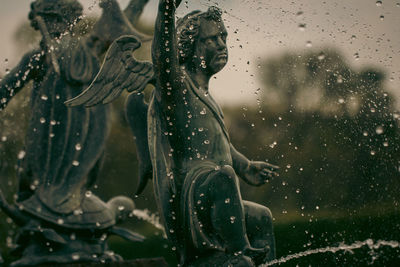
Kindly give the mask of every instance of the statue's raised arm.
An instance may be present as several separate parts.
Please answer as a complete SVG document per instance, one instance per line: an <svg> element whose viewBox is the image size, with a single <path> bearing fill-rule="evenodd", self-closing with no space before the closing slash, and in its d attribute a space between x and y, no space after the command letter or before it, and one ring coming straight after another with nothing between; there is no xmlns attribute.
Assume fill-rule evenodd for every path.
<svg viewBox="0 0 400 267"><path fill-rule="evenodd" d="M159 0L158 14L156 20L153 44L152 45L152 59L154 66L155 76L157 84L156 94L160 97L166 95L166 91L174 88L175 91L179 85L179 81L178 78L180 70L175 23L175 12L181 1L179 0Z"/></svg>

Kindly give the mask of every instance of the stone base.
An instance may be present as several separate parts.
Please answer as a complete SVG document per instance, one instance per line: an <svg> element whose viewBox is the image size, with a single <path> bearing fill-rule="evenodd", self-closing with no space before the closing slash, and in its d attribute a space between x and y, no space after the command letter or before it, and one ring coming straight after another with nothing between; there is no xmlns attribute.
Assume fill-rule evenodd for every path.
<svg viewBox="0 0 400 267"><path fill-rule="evenodd" d="M100 263L93 263L88 262L84 263L64 264L49 264L37 265L40 267L50 267L54 266L61 267L168 267L168 265L164 259L162 258L147 258L143 259L138 259L120 262Z"/></svg>

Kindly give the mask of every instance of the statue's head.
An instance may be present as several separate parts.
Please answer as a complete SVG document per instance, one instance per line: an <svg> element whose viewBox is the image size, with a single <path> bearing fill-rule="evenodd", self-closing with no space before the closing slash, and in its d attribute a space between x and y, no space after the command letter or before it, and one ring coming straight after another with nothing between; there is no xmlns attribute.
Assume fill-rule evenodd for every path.
<svg viewBox="0 0 400 267"><path fill-rule="evenodd" d="M58 36L66 31L71 30L73 25L75 25L82 15L83 6L76 0L37 0L31 3L31 10L28 16L31 22L31 26L38 31L39 27L37 21L34 19L38 16L42 17L44 21L51 36Z"/></svg>
<svg viewBox="0 0 400 267"><path fill-rule="evenodd" d="M222 19L222 13L220 9L216 7L211 7L205 12L197 11L193 11L177 21L177 31L178 41L179 59L181 64L193 69L199 69L206 72L211 75L215 74L219 71L226 65L228 57L226 42L227 32Z"/></svg>

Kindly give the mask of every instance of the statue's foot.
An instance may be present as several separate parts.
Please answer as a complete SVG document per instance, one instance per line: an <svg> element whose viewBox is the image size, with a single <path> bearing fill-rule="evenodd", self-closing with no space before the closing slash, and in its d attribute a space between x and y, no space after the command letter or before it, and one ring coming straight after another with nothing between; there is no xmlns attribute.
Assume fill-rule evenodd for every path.
<svg viewBox="0 0 400 267"><path fill-rule="evenodd" d="M243 254L246 256L247 256L252 259L256 266L257 266L265 262L267 256L270 249L269 246L264 246L266 247L260 248L248 247L243 250Z"/></svg>

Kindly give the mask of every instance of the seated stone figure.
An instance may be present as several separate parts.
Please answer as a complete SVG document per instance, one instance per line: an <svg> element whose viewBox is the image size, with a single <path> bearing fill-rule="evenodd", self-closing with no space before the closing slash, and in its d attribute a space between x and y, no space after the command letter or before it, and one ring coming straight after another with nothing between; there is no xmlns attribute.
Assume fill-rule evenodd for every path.
<svg viewBox="0 0 400 267"><path fill-rule="evenodd" d="M68 105L82 105L91 106L112 101L124 89L134 93L129 96L127 103L127 117L135 136L141 166L139 172L140 179L139 192L143 189L152 172L155 195L168 238L172 242L182 266L253 266L274 258L275 252L272 224L272 216L268 208L242 199L239 186L239 177L252 186L260 186L276 175L278 167L261 161L251 161L237 151L231 143L223 119L222 111L209 92L209 79L226 65L228 57L228 51L226 43L227 33L218 8L212 7L206 12L194 11L175 23L175 10L181 1L160 0L152 50L153 69L148 63L138 62L132 57L132 53L140 44L135 38L121 37L111 46L99 74L93 83L83 94L67 102ZM148 81L156 85L149 104L145 103L141 92Z"/></svg>
<svg viewBox="0 0 400 267"><path fill-rule="evenodd" d="M149 142L153 165L155 188L169 237L176 242L182 264L198 266L209 266L213 264L217 266L233 265L252 266L275 256L271 213L266 207L250 202L242 200L239 187L239 178L252 185L259 186L275 175L277 167L264 162L251 161L237 151L231 143L223 121L222 111L209 92L209 79L226 65L228 57L228 51L226 43L227 33L218 8L212 7L206 12L194 11L178 21L175 29L175 8L174 1L160 0L159 9L153 46L153 62L155 67L156 87L149 111Z"/></svg>

